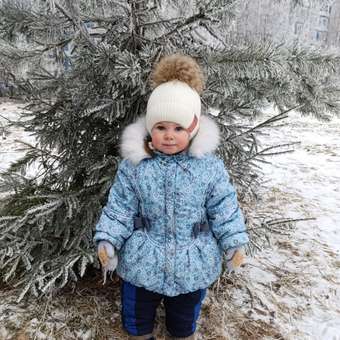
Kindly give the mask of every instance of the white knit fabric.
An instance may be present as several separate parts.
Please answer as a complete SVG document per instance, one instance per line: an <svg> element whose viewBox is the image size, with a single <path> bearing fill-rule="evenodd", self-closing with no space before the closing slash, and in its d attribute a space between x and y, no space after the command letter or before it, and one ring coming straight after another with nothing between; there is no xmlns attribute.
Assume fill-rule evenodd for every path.
<svg viewBox="0 0 340 340"><path fill-rule="evenodd" d="M146 123L146 129L151 134L152 127L157 123L163 121L175 122L185 128L189 128L193 121L195 116L197 117L197 125L191 133L190 135L190 139L195 135L198 130L201 112L201 102L199 94L186 83L177 80L173 80L162 84L155 88L151 94L147 104Z"/></svg>

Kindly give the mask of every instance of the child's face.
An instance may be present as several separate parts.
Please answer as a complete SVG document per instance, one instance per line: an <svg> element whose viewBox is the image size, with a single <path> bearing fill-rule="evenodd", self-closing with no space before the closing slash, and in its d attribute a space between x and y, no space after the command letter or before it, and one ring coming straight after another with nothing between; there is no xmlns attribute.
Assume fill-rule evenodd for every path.
<svg viewBox="0 0 340 340"><path fill-rule="evenodd" d="M188 147L189 141L189 132L179 124L171 122L163 121L158 123L154 125L151 131L151 135L153 147L159 151L168 154L174 154L179 152L183 150Z"/></svg>

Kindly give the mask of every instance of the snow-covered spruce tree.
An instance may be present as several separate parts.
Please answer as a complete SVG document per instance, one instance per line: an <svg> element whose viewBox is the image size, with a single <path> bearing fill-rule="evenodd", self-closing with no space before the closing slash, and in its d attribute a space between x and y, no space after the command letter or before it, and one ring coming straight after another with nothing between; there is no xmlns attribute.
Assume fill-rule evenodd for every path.
<svg viewBox="0 0 340 340"><path fill-rule="evenodd" d="M36 135L37 145L24 145L27 151L26 155L1 174L1 191L6 194L0 204L0 264L2 280L22 288L21 298L29 291L35 294L63 286L70 280L82 276L89 264L97 264L92 239L93 230L115 174L119 160L119 141L122 129L145 112L146 103L150 90L148 79L153 63L165 54L179 52L194 56L203 67L207 78L206 87L202 100L205 113L213 108L223 136L219 152L225 161L242 199L254 196L261 178L257 163L268 154L274 154L276 146L266 150L259 150L257 139L262 127L284 118L286 111L294 108L302 113L325 118L339 109L332 80L337 57L323 55L317 52L301 50L297 46L287 47L270 44L239 43L229 46L224 43L224 35L232 21L236 2L232 0L217 1L212 0L166 4L160 1L52 0L48 1L21 2L15 1L3 2L0 11L0 57L11 73L16 74L16 82L27 103L27 110L23 113L25 130ZM282 113L266 122L255 127L251 122L269 102L276 105ZM25 175L25 169L34 162L40 165L34 178ZM26 72L15 72L21 64L28 65Z"/></svg>

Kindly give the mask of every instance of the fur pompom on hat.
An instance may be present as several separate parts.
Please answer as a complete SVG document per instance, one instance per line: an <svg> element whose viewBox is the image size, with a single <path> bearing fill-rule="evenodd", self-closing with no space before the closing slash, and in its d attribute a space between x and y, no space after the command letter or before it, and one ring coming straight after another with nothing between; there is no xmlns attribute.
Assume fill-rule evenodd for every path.
<svg viewBox="0 0 340 340"><path fill-rule="evenodd" d="M151 77L151 84L154 89L150 96L147 104L146 123L146 128L151 135L152 126L161 121L168 121L177 123L187 129L190 134L190 139L194 137L198 130L201 112L201 104L200 93L202 93L204 84L203 74L197 62L191 57L179 54L173 54L162 58L154 67Z"/></svg>
<svg viewBox="0 0 340 340"><path fill-rule="evenodd" d="M155 88L160 85L166 82L173 80L178 80L187 84L192 88L197 91L197 93L201 94L203 90L204 84L203 75L201 70L198 64L192 57L184 55L178 54L175 54L163 57L155 66L151 76L151 84L153 88Z"/></svg>

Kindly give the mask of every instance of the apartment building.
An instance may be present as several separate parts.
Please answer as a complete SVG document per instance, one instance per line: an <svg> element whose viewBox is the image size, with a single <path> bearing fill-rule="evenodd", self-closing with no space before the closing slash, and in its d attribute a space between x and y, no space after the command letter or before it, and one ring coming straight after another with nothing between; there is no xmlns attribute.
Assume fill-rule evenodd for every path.
<svg viewBox="0 0 340 340"><path fill-rule="evenodd" d="M245 0L240 2L235 22L229 28L229 32L225 37L226 40L233 40L238 42L244 40L260 41L267 40L272 40L278 42L285 42L296 41L305 45L326 46L333 46L340 47L340 0L303 0L299 1L299 5L294 5L295 2L291 0ZM186 1L186 5L183 8L183 16L190 10L187 6L192 6L195 2L195 0ZM85 27L90 30L95 30L88 22ZM20 0L25 3L31 4L35 2L31 0ZM96 9L102 13L105 0L102 7ZM4 1L0 0L0 5ZM90 5L92 0L88 0Z"/></svg>
<svg viewBox="0 0 340 340"><path fill-rule="evenodd" d="M335 41L339 31L340 0L323 0L319 1L311 0L303 0L298 6L289 0L276 1L272 0L248 0L241 7L236 22L234 33L240 38L244 38L247 40L272 40L278 42L289 42L294 41L309 46L327 46Z"/></svg>
<svg viewBox="0 0 340 340"><path fill-rule="evenodd" d="M338 1L334 1L332 7L330 17L329 25L328 40L327 42L329 46L334 46L332 47L340 48L340 0L336 0Z"/></svg>
<svg viewBox="0 0 340 340"><path fill-rule="evenodd" d="M293 39L300 42L308 45L325 46L327 45L328 40L330 17L333 8L332 7L334 1L322 1L318 2L311 0L305 0L302 6L297 6L291 11L290 18L290 26L293 33Z"/></svg>

